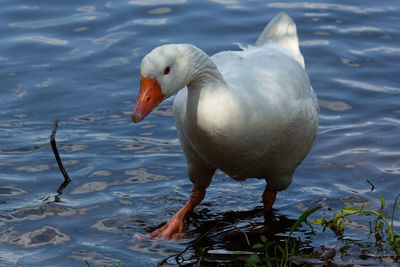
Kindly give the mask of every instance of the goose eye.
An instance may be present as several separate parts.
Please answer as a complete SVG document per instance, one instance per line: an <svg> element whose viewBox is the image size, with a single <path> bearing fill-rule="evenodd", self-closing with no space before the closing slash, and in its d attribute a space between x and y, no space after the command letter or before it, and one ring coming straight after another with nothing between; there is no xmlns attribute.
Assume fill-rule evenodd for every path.
<svg viewBox="0 0 400 267"><path fill-rule="evenodd" d="M170 70L170 67L168 66L164 69L163 74L165 75L169 74Z"/></svg>

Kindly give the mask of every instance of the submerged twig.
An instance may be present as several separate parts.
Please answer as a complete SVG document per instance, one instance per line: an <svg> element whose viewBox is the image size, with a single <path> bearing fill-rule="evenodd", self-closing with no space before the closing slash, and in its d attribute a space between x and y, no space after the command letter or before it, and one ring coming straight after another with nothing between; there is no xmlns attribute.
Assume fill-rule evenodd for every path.
<svg viewBox="0 0 400 267"><path fill-rule="evenodd" d="M55 137L56 132L58 127L58 120L54 120L53 130L51 134L50 139L51 146L55 156L58 166L64 177L64 182L57 191L59 194L62 194L58 191L62 191L62 190L71 180L71 179L65 169L60 158L56 144Z"/></svg>
<svg viewBox="0 0 400 267"><path fill-rule="evenodd" d="M373 192L375 188L375 187L368 179L366 180L371 186L371 192Z"/></svg>

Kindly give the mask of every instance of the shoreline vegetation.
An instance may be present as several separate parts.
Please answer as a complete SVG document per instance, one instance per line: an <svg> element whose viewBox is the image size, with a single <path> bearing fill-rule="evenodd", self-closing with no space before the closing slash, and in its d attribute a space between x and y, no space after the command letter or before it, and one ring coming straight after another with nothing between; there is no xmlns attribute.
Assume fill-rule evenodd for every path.
<svg viewBox="0 0 400 267"><path fill-rule="evenodd" d="M158 262L157 266L219 266L275 267L292 266L351 266L360 264L373 265L387 265L400 263L400 230L395 225L395 218L396 212L399 208L400 192L396 198L392 207L387 207L385 199L379 195L380 207L376 210L367 209L366 204L362 203L360 207L348 206L343 207L337 212L328 211L332 217L321 216L309 222L308 218L322 207L317 206L307 210L299 217L291 227L288 236L278 241L270 240L264 235L259 235L259 242L251 244L245 232L235 227L239 231L245 236L246 244L254 250L246 255L231 255L231 262L227 261L217 263L208 254L208 247L195 247L199 242L213 231L215 227L206 232L187 246L183 251L169 256ZM310 231L311 235L316 235L330 229L337 237L337 241L344 243L339 249L322 246L318 248L311 248L299 237L293 237L301 224L305 224ZM375 241L369 247L358 244L345 236L346 231L350 231L350 224L360 216L369 216L369 230L366 234L366 239ZM112 263L101 267L124 267L125 263ZM183 257L191 248L195 251L187 259ZM87 261L83 262L89 267L95 267ZM125 264L130 267L130 262Z"/></svg>
<svg viewBox="0 0 400 267"><path fill-rule="evenodd" d="M393 205L389 211L387 211L386 202L382 196L379 196L380 206L378 210L367 210L365 202L359 208L352 206L345 206L338 212L333 212L333 217L329 218L322 216L309 222L308 217L321 208L321 205L307 210L302 214L292 226L287 237L281 242L269 241L265 235L260 235L260 242L251 245L254 251L244 262L242 259L242 266L254 267L275 266L311 266L315 265L332 266L347 264L351 261L350 265L359 264L370 259L374 260L374 264L395 264L400 262L400 231L395 229L394 222L400 196L400 192L396 198ZM337 251L333 248L326 247L314 248L302 248L302 240L293 236L300 224L306 224L309 228L313 236L330 229L344 245ZM369 232L366 233L366 238L371 239L371 235L374 240L374 246L369 249L364 247L362 248L352 242L346 241L345 235L346 227L358 216L369 216ZM207 234L208 232L193 242L183 252L172 255L159 262L157 266L162 266L172 264L178 264L182 266L213 266L213 262L207 260L207 247L200 247L186 265L184 259L180 256ZM339 255L347 260L340 262L334 262ZM236 260L234 266L241 266ZM220 266L233 266L221 264ZM246 241L249 242L249 240L246 235ZM361 253L356 253L358 249Z"/></svg>

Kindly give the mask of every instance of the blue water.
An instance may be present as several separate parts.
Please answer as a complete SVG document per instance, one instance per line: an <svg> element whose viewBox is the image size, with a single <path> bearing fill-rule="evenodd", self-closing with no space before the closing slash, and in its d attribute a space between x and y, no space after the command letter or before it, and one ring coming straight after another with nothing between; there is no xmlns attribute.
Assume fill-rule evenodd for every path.
<svg viewBox="0 0 400 267"><path fill-rule="evenodd" d="M320 204L324 208L313 216L327 215L345 205L366 202L371 209L379 207L378 195L383 195L389 207L400 190L400 26L398 1L290 1L286 2L229 0L191 1L182 0L80 1L20 1L2 0L0 12L0 212L0 266L86 266L85 260L95 267L117 263L127 266L153 266L162 259L182 250L201 235L212 229L205 239L184 255L188 261L198 248L208 246L210 256L229 255L233 263L234 250L246 255L250 250L241 232L246 232L255 243L261 233L277 238L285 234L302 211ZM312 151L296 172L294 180L288 190L279 193L272 218L263 218L261 196L265 182L251 179L241 183L234 181L220 173L216 174L203 202L190 217L185 239L167 242L134 239L135 235L145 233L166 222L186 201L192 186L187 176L185 160L176 134L171 112L172 99L167 100L140 124L133 124L129 116L138 95L140 59L155 47L165 43L192 43L211 55L219 51L238 49L238 44L253 44L268 21L281 11L288 13L296 22L302 51L313 87L318 96L321 108L319 134ZM61 120L56 139L63 163L73 180L58 197L57 190L63 180L50 146L49 139L54 119ZM317 235L298 234L313 248L323 244L334 248L344 245L332 233L319 231ZM355 242L361 242L368 234L368 219L361 220L344 235ZM308 228L304 226L298 230L306 233ZM375 186L373 192L367 180ZM400 225L398 216L394 225Z"/></svg>

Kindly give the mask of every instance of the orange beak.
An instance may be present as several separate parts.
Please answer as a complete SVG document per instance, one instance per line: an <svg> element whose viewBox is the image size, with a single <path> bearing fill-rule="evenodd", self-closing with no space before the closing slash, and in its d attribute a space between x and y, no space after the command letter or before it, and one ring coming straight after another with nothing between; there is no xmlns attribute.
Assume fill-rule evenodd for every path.
<svg viewBox="0 0 400 267"><path fill-rule="evenodd" d="M160 85L158 83L156 78L141 77L139 95L131 116L134 123L139 122L155 108L162 100L164 96L161 91Z"/></svg>

